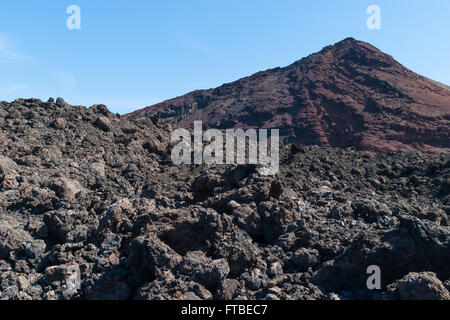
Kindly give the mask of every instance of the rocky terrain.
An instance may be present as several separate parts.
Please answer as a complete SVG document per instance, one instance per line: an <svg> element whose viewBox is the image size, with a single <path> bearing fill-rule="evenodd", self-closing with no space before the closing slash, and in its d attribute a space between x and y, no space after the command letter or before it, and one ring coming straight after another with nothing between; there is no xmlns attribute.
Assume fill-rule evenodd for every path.
<svg viewBox="0 0 450 320"><path fill-rule="evenodd" d="M0 102L0 299L295 299L450 299L450 155L445 153L363 153L351 148L342 149L294 144L282 145L279 175L263 177L258 166L227 166L173 165L170 158L170 128L150 118L127 119L111 113L102 104L87 108L69 105L59 98L48 102L32 99ZM381 290L369 290L366 285L369 265L378 265L381 271ZM352 58L371 64L370 58L350 50ZM379 87L394 97L402 94L388 85ZM377 78L363 78L357 80L369 83ZM434 87L423 90L435 90L436 96L444 93ZM438 123L448 121L441 113ZM221 89L226 94L228 86Z"/></svg>
<svg viewBox="0 0 450 320"><path fill-rule="evenodd" d="M129 114L126 117L135 117L158 115L162 123L170 123L185 127L191 126L193 121L202 120L209 128L279 128L284 142L294 142L309 145L318 145L345 148L349 147L372 152L402 151L450 152L450 88L412 72L383 52L367 43L348 38L336 44L283 68L267 70L214 89L196 91Z"/></svg>

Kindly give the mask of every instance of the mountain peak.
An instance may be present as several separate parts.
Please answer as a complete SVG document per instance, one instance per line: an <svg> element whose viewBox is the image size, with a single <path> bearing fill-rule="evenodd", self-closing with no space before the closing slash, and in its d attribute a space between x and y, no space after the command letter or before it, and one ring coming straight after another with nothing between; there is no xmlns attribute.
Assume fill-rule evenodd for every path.
<svg viewBox="0 0 450 320"><path fill-rule="evenodd" d="M357 40L351 37L349 37L330 46L328 46L318 53L319 54L327 52L332 52L335 59L341 59L346 60L343 62L354 62L362 64L366 64L371 63L378 64L383 61L388 64L393 65L400 66L391 56L383 52L377 48L370 44L366 42Z"/></svg>
<svg viewBox="0 0 450 320"><path fill-rule="evenodd" d="M354 39L356 38L350 37L348 37L336 43L335 45L350 45L361 44L366 43L361 41Z"/></svg>
<svg viewBox="0 0 450 320"><path fill-rule="evenodd" d="M444 87L407 69L388 55L368 43L351 38L347 38L284 68L271 69L213 89L198 91L125 115L127 117L138 117L158 114L161 122L175 124L182 127L190 127L195 120L202 120L207 127L223 129L230 128L279 128L283 142L296 142L309 145L320 145L336 147L352 147L373 152L382 151L411 151L450 152L450 140L448 136L450 129L450 91Z"/></svg>
<svg viewBox="0 0 450 320"><path fill-rule="evenodd" d="M325 49L329 49L333 50L345 48L356 48L361 47L365 48L369 47L374 48L373 46L366 42L354 39L353 37L349 37L337 42L333 45L329 45L324 48Z"/></svg>

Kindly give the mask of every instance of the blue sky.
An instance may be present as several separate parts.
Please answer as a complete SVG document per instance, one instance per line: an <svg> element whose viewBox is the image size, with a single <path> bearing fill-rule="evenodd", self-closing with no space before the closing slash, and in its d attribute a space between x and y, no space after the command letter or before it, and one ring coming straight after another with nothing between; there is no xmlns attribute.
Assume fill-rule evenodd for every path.
<svg viewBox="0 0 450 320"><path fill-rule="evenodd" d="M349 36L371 43L389 54L410 69L450 86L450 1L446 0L318 0L314 1L292 0L187 0L183 1L121 0L42 0L38 1L16 0L2 2L0 10L0 100L11 101L18 97L36 97L46 100L50 97L64 97L69 103L89 106L96 103L105 103L113 112L126 113L194 90L215 87L262 70L289 64ZM370 30L366 27L367 7L374 4L381 8L381 30ZM66 8L71 5L78 5L81 10L81 30L68 30Z"/></svg>

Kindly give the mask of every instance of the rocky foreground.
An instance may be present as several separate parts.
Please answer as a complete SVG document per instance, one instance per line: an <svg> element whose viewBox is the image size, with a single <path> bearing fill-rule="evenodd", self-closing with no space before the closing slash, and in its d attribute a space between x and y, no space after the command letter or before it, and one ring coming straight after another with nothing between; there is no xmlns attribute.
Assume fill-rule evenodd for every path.
<svg viewBox="0 0 450 320"><path fill-rule="evenodd" d="M354 150L295 145L282 146L279 175L272 177L262 176L256 166L220 166L216 167L173 165L170 158L170 131L148 119L127 120L111 113L102 104L88 108L67 105L62 99L45 103L34 99L19 99L12 103L0 102L0 298L5 299L381 299L450 299L450 154L398 153L368 155ZM381 290L368 290L367 285L367 266L378 265L381 271Z"/></svg>

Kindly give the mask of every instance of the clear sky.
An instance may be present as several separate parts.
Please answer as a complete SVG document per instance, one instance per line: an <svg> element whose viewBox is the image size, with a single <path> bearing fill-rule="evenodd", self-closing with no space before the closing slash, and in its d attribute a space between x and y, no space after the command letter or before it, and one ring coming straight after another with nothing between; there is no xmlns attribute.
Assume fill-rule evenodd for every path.
<svg viewBox="0 0 450 320"><path fill-rule="evenodd" d="M450 86L450 0L317 0L313 1L293 0L124 0L42 0L36 1L22 0L2 1L0 8L0 100L11 101L18 97L36 97L46 101L49 97L63 97L69 103L89 106L96 103L105 103L113 112L126 113L198 89L212 88L268 68L288 65L303 57L350 36L371 43L416 72ZM377 5L381 10L381 30L369 30L366 25L369 14L365 13L369 5ZM69 30L65 23L70 16L66 11L70 5L78 5L81 10L81 30Z"/></svg>

